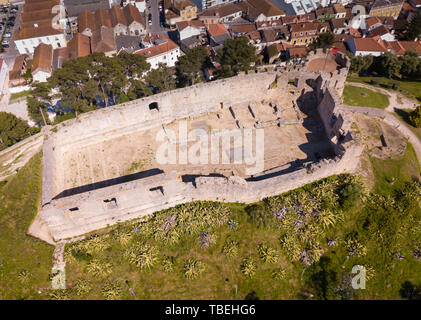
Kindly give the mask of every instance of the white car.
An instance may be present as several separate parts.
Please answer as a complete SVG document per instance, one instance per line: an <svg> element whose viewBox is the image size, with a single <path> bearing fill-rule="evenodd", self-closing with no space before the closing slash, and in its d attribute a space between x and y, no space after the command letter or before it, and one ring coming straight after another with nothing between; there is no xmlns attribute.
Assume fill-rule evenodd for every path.
<svg viewBox="0 0 421 320"><path fill-rule="evenodd" d="M9 32L5 32L4 37L9 38L7 37L11 37L12 34Z"/></svg>

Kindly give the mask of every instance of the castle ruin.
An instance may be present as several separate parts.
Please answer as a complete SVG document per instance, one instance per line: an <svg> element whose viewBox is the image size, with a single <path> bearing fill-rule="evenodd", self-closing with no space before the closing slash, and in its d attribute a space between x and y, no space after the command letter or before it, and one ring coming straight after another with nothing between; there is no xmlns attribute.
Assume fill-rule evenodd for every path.
<svg viewBox="0 0 421 320"><path fill-rule="evenodd" d="M349 67L349 59L338 53L333 60L337 65L336 70L329 72L299 71L254 73L197 85L160 94L84 114L56 126L45 140L43 148L42 205L38 219L48 230L55 241L72 238L125 221L144 217L160 210L191 201L202 200L249 203L282 193L331 175L354 171L358 164L362 148L354 139L351 128L351 119L341 109L341 97ZM163 140L169 144L190 146L194 139L188 141L177 135L172 137L168 132L176 132L181 122L185 123L191 131L199 129L212 137L223 136L229 130L264 129L264 168L258 172L248 173L245 163L221 164L217 161L210 164L159 164L154 157L159 146L156 138L159 132L164 132ZM327 55L319 51L309 56L309 60L321 59ZM219 147L221 154L231 154L236 147Z"/></svg>

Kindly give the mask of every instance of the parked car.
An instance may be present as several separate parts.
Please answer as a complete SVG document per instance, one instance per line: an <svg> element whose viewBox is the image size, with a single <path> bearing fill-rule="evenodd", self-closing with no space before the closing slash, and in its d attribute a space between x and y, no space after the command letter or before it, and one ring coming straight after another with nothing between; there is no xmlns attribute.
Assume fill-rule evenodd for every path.
<svg viewBox="0 0 421 320"><path fill-rule="evenodd" d="M4 37L8 38L11 37L12 33L11 35L11 32L5 32L4 35Z"/></svg>
<svg viewBox="0 0 421 320"><path fill-rule="evenodd" d="M9 21L15 21L16 17L14 16L9 16Z"/></svg>

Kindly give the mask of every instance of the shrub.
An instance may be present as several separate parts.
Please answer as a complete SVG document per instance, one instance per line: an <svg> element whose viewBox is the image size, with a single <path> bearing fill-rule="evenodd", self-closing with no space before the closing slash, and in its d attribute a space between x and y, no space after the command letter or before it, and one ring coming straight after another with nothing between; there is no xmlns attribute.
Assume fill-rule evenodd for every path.
<svg viewBox="0 0 421 320"><path fill-rule="evenodd" d="M409 121L412 126L419 128L421 127L421 105L414 110L410 112L409 117Z"/></svg>
<svg viewBox="0 0 421 320"><path fill-rule="evenodd" d="M121 297L122 289L121 284L117 281L107 281L104 285L101 290L102 295L108 300L116 300L120 298Z"/></svg>
<svg viewBox="0 0 421 320"><path fill-rule="evenodd" d="M163 259L162 264L163 270L168 273L169 273L173 272L174 268L174 261L173 257L168 256Z"/></svg>
<svg viewBox="0 0 421 320"><path fill-rule="evenodd" d="M222 252L227 256L232 258L233 257L237 256L238 252L238 250L239 242L235 240L228 240L224 245L222 249Z"/></svg>
<svg viewBox="0 0 421 320"><path fill-rule="evenodd" d="M259 245L258 250L259 255L263 262L268 263L274 263L278 262L279 258L279 256L275 249L263 243Z"/></svg>
<svg viewBox="0 0 421 320"><path fill-rule="evenodd" d="M241 265L241 271L245 276L250 278L254 277L257 267L254 261L249 257L248 257L244 259Z"/></svg>
<svg viewBox="0 0 421 320"><path fill-rule="evenodd" d="M150 269L154 266L158 259L158 251L155 247L148 244L137 244L130 247L126 250L125 255L126 259L128 260L130 264L134 264L142 270L145 269Z"/></svg>
<svg viewBox="0 0 421 320"><path fill-rule="evenodd" d="M189 258L186 262L184 266L184 275L186 278L191 280L199 277L205 270L206 269L204 264L200 261L194 258Z"/></svg>
<svg viewBox="0 0 421 320"><path fill-rule="evenodd" d="M272 277L277 280L284 280L286 276L286 271L284 269L280 268L276 269L272 272Z"/></svg>
<svg viewBox="0 0 421 320"><path fill-rule="evenodd" d="M74 288L73 288L77 295L82 297L83 296L87 295L92 289L91 285L89 281L84 279L78 279L75 284Z"/></svg>
<svg viewBox="0 0 421 320"><path fill-rule="evenodd" d="M94 276L99 277L105 277L111 274L112 272L112 267L111 263L106 262L102 262L98 259L94 259L90 262L89 262L86 269L88 273Z"/></svg>

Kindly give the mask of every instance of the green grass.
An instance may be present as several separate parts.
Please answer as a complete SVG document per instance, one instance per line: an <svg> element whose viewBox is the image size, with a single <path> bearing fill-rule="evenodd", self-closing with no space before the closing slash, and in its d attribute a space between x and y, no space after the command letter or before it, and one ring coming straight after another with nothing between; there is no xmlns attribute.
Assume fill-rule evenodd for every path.
<svg viewBox="0 0 421 320"><path fill-rule="evenodd" d="M24 98L26 99L26 98L31 92L31 90L27 90L25 91L24 91L16 93L12 93L10 96L9 103L11 102L15 102Z"/></svg>
<svg viewBox="0 0 421 320"><path fill-rule="evenodd" d="M37 154L25 167L20 169L18 173L0 182L0 296L0 300L9 299L36 299L45 298L50 286L49 275L51 271L53 247L40 240L27 235L27 230L37 211L37 205L41 187L41 154ZM41 289L41 294L37 293Z"/></svg>
<svg viewBox="0 0 421 320"><path fill-rule="evenodd" d="M384 109L389 105L389 100L387 96L381 93L377 92L364 88L354 86L350 85L346 85L344 89L343 96L344 103L348 105L355 106L368 107Z"/></svg>
<svg viewBox="0 0 421 320"><path fill-rule="evenodd" d="M402 188L404 183L415 179L420 180L420 171L421 169L418 163L416 155L412 145L408 142L406 152L404 156L400 158L384 160L372 157L370 158L375 178L375 191L382 194L389 194L393 192L393 190Z"/></svg>
<svg viewBox="0 0 421 320"><path fill-rule="evenodd" d="M408 109L395 109L395 110L394 114L400 119L403 121L404 121L408 128L410 128L417 136L421 141L421 128L417 128L411 125L410 121L409 120L409 115L412 110Z"/></svg>
<svg viewBox="0 0 421 320"><path fill-rule="evenodd" d="M374 277L367 281L367 290L352 291L352 297L360 299L398 299L403 282L409 281L419 287L421 283L420 262L411 255L415 247L421 245L421 210L418 204L421 198L419 193L410 196L408 204L402 194L408 190L407 184L414 179L419 179L420 169L412 146L408 144L406 153L400 158L382 160L370 157L375 179L373 193L363 197L364 192L356 198L343 191L351 181L348 175L334 176L262 202L253 210L241 203L220 205L228 210L229 220L237 223L234 229L227 223L205 227L204 231L208 231L216 236L216 243L208 248L201 248L198 234L177 220L176 229L180 235L178 243L166 242L156 232L157 226L174 212L182 212L184 208L191 208L184 213L188 216L202 213L183 204L175 211L164 211L157 214L157 218L144 223L120 224L116 230L106 233L98 233L100 245L89 247L100 249L89 252L76 250L83 242L77 242L67 247L66 262L67 290L59 295L74 299L104 299L102 288L107 281L114 281L121 285L121 299L134 299L128 288L132 288L137 299L242 299L254 297L265 299L339 298L336 289L342 278L357 264L368 266L374 271ZM49 297L53 247L25 234L36 213L40 190L41 158L40 153L14 176L0 183L0 299L44 299ZM304 222L302 232L309 232L310 243L297 238L297 246L315 242L323 250L321 259L306 268L300 261L292 261L288 250L282 247L280 239L289 232L295 237L299 234L293 225L298 218ZM127 247L135 243L145 243L157 247L160 260L149 270L142 270L129 263L124 253ZM283 223L266 217L273 209L290 202L305 206L301 209L309 213L305 218L300 218L289 210ZM188 280L183 273L184 264L191 257L203 262L207 270L196 279ZM306 206L313 206L315 202L317 210L328 210L335 214L336 222L328 228L321 228L317 219ZM95 258L102 264L110 263L112 272L106 277L93 276L87 272L87 264ZM273 263L264 263L259 255L258 248L262 242L274 248L280 259ZM350 237L357 240L366 248L368 254L361 256L351 256L346 249L344 241ZM252 278L245 277L241 271L241 265L245 257L250 257L256 264L256 275ZM230 258L224 254L222 249L227 240L235 240L239 243L237 256ZM75 285L81 280L88 281L91 291L81 296L76 295ZM174 263L172 272L167 273L161 264L165 256L171 256ZM127 233L132 238L126 246L119 242L116 231ZM274 279L272 273L278 269L285 270L286 279ZM335 238L339 244L335 247L327 247L326 238ZM405 257L402 261L395 258L397 252ZM134 226L140 226L140 231L134 233ZM259 213L251 220L250 212ZM332 275L332 279L326 279L327 274ZM237 295L233 286L238 286Z"/></svg>
<svg viewBox="0 0 421 320"><path fill-rule="evenodd" d="M409 80L404 80L390 79L383 77L366 77L351 76L347 77L347 82L355 82L368 84L379 87L383 88L387 88L389 83L394 82L399 83L399 86L397 90L407 97L411 99L417 99L421 102L421 79ZM370 80L374 79L379 83L372 83ZM393 90L390 87L389 89Z"/></svg>

